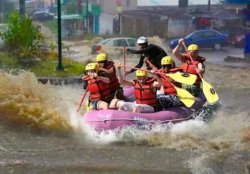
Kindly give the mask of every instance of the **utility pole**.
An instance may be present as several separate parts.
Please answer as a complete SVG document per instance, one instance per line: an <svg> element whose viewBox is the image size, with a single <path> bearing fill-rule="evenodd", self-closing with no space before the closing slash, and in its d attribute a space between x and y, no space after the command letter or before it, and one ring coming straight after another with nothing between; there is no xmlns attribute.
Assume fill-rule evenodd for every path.
<svg viewBox="0 0 250 174"><path fill-rule="evenodd" d="M25 0L19 0L19 10L20 16L23 16L21 17L25 16Z"/></svg>
<svg viewBox="0 0 250 174"><path fill-rule="evenodd" d="M61 33L61 0L57 0L57 11L58 15L57 19L58 19L57 23L58 27L58 64L56 69L59 71L63 71L64 69L63 65L62 64L62 45L61 40L62 42Z"/></svg>
<svg viewBox="0 0 250 174"><path fill-rule="evenodd" d="M86 0L86 33L90 32L89 31L89 16L88 11L89 13L88 4L89 4L88 0Z"/></svg>

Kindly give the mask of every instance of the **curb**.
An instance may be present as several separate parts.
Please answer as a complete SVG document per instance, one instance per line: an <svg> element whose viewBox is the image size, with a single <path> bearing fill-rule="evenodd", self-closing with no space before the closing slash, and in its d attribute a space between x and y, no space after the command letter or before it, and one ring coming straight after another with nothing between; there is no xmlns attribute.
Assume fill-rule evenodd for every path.
<svg viewBox="0 0 250 174"><path fill-rule="evenodd" d="M37 81L43 84L48 84L49 82L49 84L58 86L59 85L68 85L81 84L83 83L83 79L82 81L81 76L76 76L72 77L68 77L64 78L56 77L40 77L36 78L39 80Z"/></svg>

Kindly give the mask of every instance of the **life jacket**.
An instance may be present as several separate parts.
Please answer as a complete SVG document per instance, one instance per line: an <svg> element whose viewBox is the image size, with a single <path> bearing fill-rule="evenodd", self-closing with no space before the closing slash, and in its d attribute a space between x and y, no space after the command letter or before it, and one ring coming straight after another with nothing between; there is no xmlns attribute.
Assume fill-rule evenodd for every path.
<svg viewBox="0 0 250 174"><path fill-rule="evenodd" d="M195 74L197 76L197 80L196 80L195 84L199 85L201 81L201 79L199 75L196 71L196 68L198 68L198 64L201 63L203 63L206 59L203 57L199 56L192 62L187 54L186 54L182 56L184 57L183 58L184 60L181 66L181 67L183 71L184 72L192 74ZM201 74L200 74L201 76L203 75Z"/></svg>
<svg viewBox="0 0 250 174"><path fill-rule="evenodd" d="M136 103L139 104L146 104L152 106L156 106L157 104L156 94L156 90L152 90L152 84L154 83L155 79L151 77L148 77L145 84L140 84L137 79L133 80L135 84L135 88L134 93L136 99Z"/></svg>
<svg viewBox="0 0 250 174"><path fill-rule="evenodd" d="M110 100L110 95L109 84L103 82L102 80L92 79L88 76L84 76L86 77L83 77L83 81L84 80L88 82L88 89L90 93L90 94L89 98L91 102L93 101L97 101L101 100L108 101Z"/></svg>
<svg viewBox="0 0 250 174"><path fill-rule="evenodd" d="M109 80L110 78L109 88L111 93L115 92L115 91L121 87L118 79L116 75L116 69L114 65L114 62L112 61L108 61L106 65L105 64L105 69L110 69L114 67L114 71L112 73L108 74Z"/></svg>
<svg viewBox="0 0 250 174"><path fill-rule="evenodd" d="M164 94L167 95L177 95L177 92L173 85L171 81L173 80L169 77L167 76L165 76L161 78L162 80L162 85L164 90Z"/></svg>

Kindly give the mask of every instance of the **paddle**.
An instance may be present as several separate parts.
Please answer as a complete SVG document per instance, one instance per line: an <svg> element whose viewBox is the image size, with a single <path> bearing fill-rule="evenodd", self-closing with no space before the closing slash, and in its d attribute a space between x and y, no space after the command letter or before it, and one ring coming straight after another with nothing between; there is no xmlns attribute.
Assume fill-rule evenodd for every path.
<svg viewBox="0 0 250 174"><path fill-rule="evenodd" d="M123 48L123 57L124 71L124 78L126 81L126 67L125 69L126 63L126 55L125 57L126 51L124 46Z"/></svg>
<svg viewBox="0 0 250 174"><path fill-rule="evenodd" d="M177 93L177 94L182 102L185 106L190 107L195 103L195 99L193 95L188 92L187 90L177 87L172 83L170 81L170 83L175 89ZM152 67L156 69L153 64L149 61L147 59L147 61L150 65ZM166 78L164 73L159 74L161 75L165 78Z"/></svg>
<svg viewBox="0 0 250 174"><path fill-rule="evenodd" d="M88 85L83 95L78 107L77 111L78 113L80 109L84 100L86 95L88 91L89 86Z"/></svg>
<svg viewBox="0 0 250 174"><path fill-rule="evenodd" d="M212 104L216 103L219 99L219 97L215 90L214 89L209 83L205 81L200 73L198 73L198 74L202 81L202 86L203 92L208 102L208 103ZM193 59L191 55L188 51L186 46L184 42L183 41L183 45L193 65L194 65L194 63Z"/></svg>
<svg viewBox="0 0 250 174"><path fill-rule="evenodd" d="M161 72L157 71L156 70L156 74L162 75L166 75L173 79L174 81L185 84L190 85L194 84L197 78L197 76L192 74L185 73L179 72L169 74L165 74ZM145 71L150 72L149 70L143 69L133 67L121 66L125 68L123 69L127 68L139 70L141 70Z"/></svg>

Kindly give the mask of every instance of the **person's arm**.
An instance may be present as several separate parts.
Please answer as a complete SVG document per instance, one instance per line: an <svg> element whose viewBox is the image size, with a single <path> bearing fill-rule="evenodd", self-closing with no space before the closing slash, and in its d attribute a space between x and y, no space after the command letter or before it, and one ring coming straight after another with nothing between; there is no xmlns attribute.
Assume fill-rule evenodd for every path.
<svg viewBox="0 0 250 174"><path fill-rule="evenodd" d="M96 76L96 79L99 80L103 81L105 83L110 83L110 79L107 77L100 76Z"/></svg>
<svg viewBox="0 0 250 174"><path fill-rule="evenodd" d="M154 74L154 78L157 80L153 83L153 87L158 88L162 86L162 81L160 77L156 74Z"/></svg>
<svg viewBox="0 0 250 174"><path fill-rule="evenodd" d="M100 68L98 69L102 71L103 71L108 74L110 74L114 72L114 68L116 67L111 67L110 69Z"/></svg>
<svg viewBox="0 0 250 174"><path fill-rule="evenodd" d="M119 81L121 85L134 86L134 83L131 81L124 80L121 72L121 67L119 64L117 67L118 71Z"/></svg>
<svg viewBox="0 0 250 174"><path fill-rule="evenodd" d="M196 71L202 75L205 73L205 65L203 63L199 63L197 69L199 71Z"/></svg>
<svg viewBox="0 0 250 174"><path fill-rule="evenodd" d="M179 49L179 47L181 47L184 41L185 40L181 38L180 40L179 38L178 44L173 50L172 52L175 57L182 62L183 61L182 56L182 54L180 54Z"/></svg>

